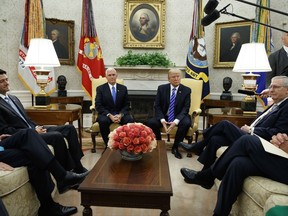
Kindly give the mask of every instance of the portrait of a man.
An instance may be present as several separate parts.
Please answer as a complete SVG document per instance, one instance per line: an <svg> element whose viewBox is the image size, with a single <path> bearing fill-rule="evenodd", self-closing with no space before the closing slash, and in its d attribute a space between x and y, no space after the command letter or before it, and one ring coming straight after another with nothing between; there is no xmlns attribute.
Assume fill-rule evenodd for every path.
<svg viewBox="0 0 288 216"><path fill-rule="evenodd" d="M147 4L141 4L133 10L130 19L130 31L134 38L142 42L147 42L153 39L157 34L159 27L159 17L155 9L149 5Z"/></svg>
<svg viewBox="0 0 288 216"><path fill-rule="evenodd" d="M250 43L251 39L252 29L252 22L248 21L233 21L235 22L219 23L215 24L215 44L214 67L233 67L236 61L242 45L246 43Z"/></svg>

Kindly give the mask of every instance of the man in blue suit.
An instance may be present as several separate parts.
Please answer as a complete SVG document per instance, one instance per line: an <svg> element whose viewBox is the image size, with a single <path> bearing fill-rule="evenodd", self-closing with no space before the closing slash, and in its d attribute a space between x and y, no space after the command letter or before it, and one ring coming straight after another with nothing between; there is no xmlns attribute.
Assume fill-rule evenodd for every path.
<svg viewBox="0 0 288 216"><path fill-rule="evenodd" d="M129 113L129 109L128 92L126 86L116 83L117 76L117 71L113 68L108 68L105 73L106 78L108 82L96 88L97 94L95 99L95 103L98 114L98 120L100 128L100 132L107 149L108 137L110 131L109 126L113 123L118 123L122 125L135 122Z"/></svg>
<svg viewBox="0 0 288 216"><path fill-rule="evenodd" d="M222 121L216 124L204 131L203 135L204 139L197 143L190 145L183 143L179 145L188 151L197 153L195 154L200 154L198 161L204 165L203 169L209 168L214 162L216 158L216 150L222 146L229 146L235 141L242 136L246 134L256 134L261 137L268 141L270 141L273 135L280 133L288 133L288 129L287 125L288 119L288 99L288 77L284 76L277 76L273 78L269 87L269 93L274 102L273 105L267 108L250 126L246 125L242 126L241 129L236 126L228 121Z"/></svg>
<svg viewBox="0 0 288 216"><path fill-rule="evenodd" d="M158 88L155 103L155 117L148 120L147 125L152 129L156 136L156 140L161 140L160 128L164 128L167 134L175 127L177 126L177 131L175 136L174 143L172 148L172 152L176 158L181 159L182 157L178 150L178 144L184 139L191 124L191 120L189 116L190 100L191 89L181 84L180 85L181 77L181 71L178 69L171 69L168 73L168 79L169 83L161 85ZM171 100L174 93L175 97L173 101Z"/></svg>

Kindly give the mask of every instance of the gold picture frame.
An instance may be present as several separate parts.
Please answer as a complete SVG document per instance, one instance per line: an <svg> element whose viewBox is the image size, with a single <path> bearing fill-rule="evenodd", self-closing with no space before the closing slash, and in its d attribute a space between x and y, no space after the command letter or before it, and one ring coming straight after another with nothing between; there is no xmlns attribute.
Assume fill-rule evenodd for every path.
<svg viewBox="0 0 288 216"><path fill-rule="evenodd" d="M156 48L163 49L165 46L165 36L164 32L165 28L165 16L166 8L165 0L125 0L124 28L124 39L123 48Z"/></svg>
<svg viewBox="0 0 288 216"><path fill-rule="evenodd" d="M235 22L217 23L215 25L215 42L214 57L214 61L213 68L230 68L234 67L234 65L240 50L242 44L246 43L250 43L252 39L252 27L253 23L250 21L233 21ZM232 41L235 41L234 46Z"/></svg>
<svg viewBox="0 0 288 216"><path fill-rule="evenodd" d="M57 41L53 43L55 49L59 59L60 63L64 65L75 65L74 54L74 43L75 45L74 36L74 25L75 25L73 20L62 20L51 18L46 18L46 32L47 38L53 40L52 37L56 37L58 34L58 37Z"/></svg>

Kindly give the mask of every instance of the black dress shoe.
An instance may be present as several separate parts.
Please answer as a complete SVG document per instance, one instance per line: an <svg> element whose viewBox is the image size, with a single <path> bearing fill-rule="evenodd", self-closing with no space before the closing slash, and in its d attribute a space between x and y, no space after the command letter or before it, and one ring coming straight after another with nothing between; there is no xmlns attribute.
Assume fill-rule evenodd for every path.
<svg viewBox="0 0 288 216"><path fill-rule="evenodd" d="M207 189L211 189L214 184L214 181L204 180L199 180L196 174L199 172L186 168L181 168L181 173L184 178L185 182L189 183L190 184L195 184L199 185L204 188Z"/></svg>
<svg viewBox="0 0 288 216"><path fill-rule="evenodd" d="M183 142L180 142L179 145L181 147L185 150L189 152L192 152L196 154L196 155L200 155L201 153L200 151L196 149L196 143L191 144L187 144Z"/></svg>
<svg viewBox="0 0 288 216"><path fill-rule="evenodd" d="M38 211L38 216L69 216L73 214L77 213L77 208L73 206L74 207L63 206L57 203L56 203L51 206L47 207L42 207L41 205Z"/></svg>
<svg viewBox="0 0 288 216"><path fill-rule="evenodd" d="M172 152L171 150L172 154L174 154L175 157L179 159L182 159L182 155L181 154L178 150L177 148L172 148Z"/></svg>
<svg viewBox="0 0 288 216"><path fill-rule="evenodd" d="M89 173L88 171L84 173L80 174L79 174L72 172L68 171L67 170L66 175L62 181L58 182L57 183L58 192L61 194L69 190L70 189L74 188L82 182L88 174Z"/></svg>
<svg viewBox="0 0 288 216"><path fill-rule="evenodd" d="M80 167L82 168L76 168L71 171L78 174L83 174L87 172L88 173L90 172L84 167Z"/></svg>

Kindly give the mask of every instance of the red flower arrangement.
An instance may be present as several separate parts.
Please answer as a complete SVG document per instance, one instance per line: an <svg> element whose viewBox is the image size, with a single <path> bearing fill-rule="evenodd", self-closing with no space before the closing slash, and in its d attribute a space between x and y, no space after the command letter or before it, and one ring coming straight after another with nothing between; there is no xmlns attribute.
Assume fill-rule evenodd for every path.
<svg viewBox="0 0 288 216"><path fill-rule="evenodd" d="M128 124L121 126L110 132L109 136L108 147L112 149L116 149L123 150L127 151L127 152L136 154L150 152L155 148L156 148L157 144L155 137L155 135L152 130L152 129L148 127L141 123L128 123Z"/></svg>

